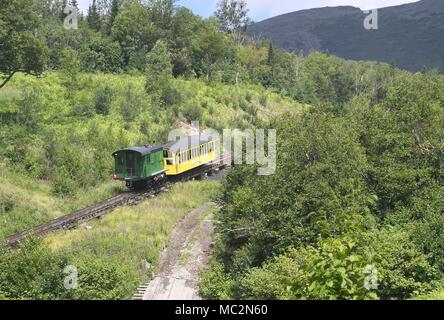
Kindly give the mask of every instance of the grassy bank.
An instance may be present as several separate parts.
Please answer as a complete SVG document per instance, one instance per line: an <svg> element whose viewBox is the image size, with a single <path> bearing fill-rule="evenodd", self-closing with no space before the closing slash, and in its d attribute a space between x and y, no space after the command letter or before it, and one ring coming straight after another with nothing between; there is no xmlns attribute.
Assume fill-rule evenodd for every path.
<svg viewBox="0 0 444 320"><path fill-rule="evenodd" d="M175 79L172 83L176 96L169 105L158 105L151 95L145 91L145 76L140 74L122 74L80 73L76 75L76 82L70 81L65 74L58 72L48 72L40 78L28 77L18 73L8 85L8 94L3 95L0 99L0 238L23 230L116 194L120 185L110 182L113 163L111 153L120 148L151 143L165 143L169 132L192 120L200 119L200 127L225 128L244 128L258 125L280 113L301 111L303 106L257 85L245 84L234 86L217 83L209 85L200 80Z"/></svg>
<svg viewBox="0 0 444 320"><path fill-rule="evenodd" d="M118 299L129 299L139 284L147 282L156 270L160 253L167 245L171 230L180 217L188 211L209 201L218 189L218 182L208 181L176 184L169 192L165 193L154 199L148 200L135 207L122 207L100 220L92 221L86 225L75 230L59 232L47 238L46 242L55 254L68 257L69 263L77 267L79 271L79 288L73 292L73 298L101 299L105 298ZM95 274L94 266L115 276L111 278L116 280L111 287L99 282L104 278L109 279L109 275ZM92 283L91 279L95 279L98 283Z"/></svg>

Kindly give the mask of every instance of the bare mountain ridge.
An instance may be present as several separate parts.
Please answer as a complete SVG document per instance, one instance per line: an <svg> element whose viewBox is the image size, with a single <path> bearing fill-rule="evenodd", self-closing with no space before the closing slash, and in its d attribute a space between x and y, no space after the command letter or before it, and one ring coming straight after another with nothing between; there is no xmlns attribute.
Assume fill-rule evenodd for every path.
<svg viewBox="0 0 444 320"><path fill-rule="evenodd" d="M367 15L361 9L350 6L330 7L312 9L293 12L262 21L251 26L248 31L250 36L271 39L276 46L284 50L307 53L313 50L331 53L347 59L362 60L375 60L385 62L393 62L402 68L413 71L417 71L426 68L444 70L444 0L424 0L414 3L379 9L378 14L379 30L365 30L364 25L364 20Z"/></svg>

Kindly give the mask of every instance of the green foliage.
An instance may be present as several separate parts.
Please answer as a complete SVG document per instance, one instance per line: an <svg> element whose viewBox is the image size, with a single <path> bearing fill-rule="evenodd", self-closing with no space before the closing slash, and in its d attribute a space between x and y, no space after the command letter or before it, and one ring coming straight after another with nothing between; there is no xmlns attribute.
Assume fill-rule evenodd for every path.
<svg viewBox="0 0 444 320"><path fill-rule="evenodd" d="M123 118L125 122L130 123L128 122L133 122L136 118L139 112L140 102L139 98L131 85L128 85L128 86L125 92L124 100L122 101L120 111Z"/></svg>
<svg viewBox="0 0 444 320"><path fill-rule="evenodd" d="M376 232L373 232L363 237L364 248L363 252L371 252L376 262L375 265L378 271L378 281L379 283L378 292L382 299L405 299L420 294L434 290L439 286L442 276L437 267L430 263L430 256L421 251L421 247L415 244L412 240L408 230L400 230L392 227L388 227Z"/></svg>
<svg viewBox="0 0 444 320"><path fill-rule="evenodd" d="M20 250L11 251L5 248L0 248L0 295L9 299L32 299L49 300L59 298L69 298L69 293L64 287L64 277L63 270L68 264L67 259L62 256L53 255L50 250L39 241L32 238L24 244Z"/></svg>
<svg viewBox="0 0 444 320"><path fill-rule="evenodd" d="M0 194L0 212L4 214L8 213L9 212L13 209L15 204L14 199L9 196L5 194Z"/></svg>
<svg viewBox="0 0 444 320"><path fill-rule="evenodd" d="M351 98L354 81L347 67L346 63L338 59L319 54L311 54L304 62L302 70L301 69L302 74L301 78L303 91L301 93L302 98L309 103L314 104L325 103L329 103L333 104L338 103L343 103L347 101Z"/></svg>
<svg viewBox="0 0 444 320"><path fill-rule="evenodd" d="M119 13L115 19L112 28L112 38L117 41L122 49L123 57L123 63L126 68L136 68L143 70L144 66L138 65L130 65L130 60L131 56L141 51L143 52L152 48L157 40L156 29L151 22L151 16L149 11L138 0L131 0L129 1L125 1Z"/></svg>
<svg viewBox="0 0 444 320"><path fill-rule="evenodd" d="M278 119L271 127L277 129L279 154L276 173L268 177L257 177L255 169L232 169L225 181L220 201L222 209L218 215L218 249L215 253L216 262L224 264L225 276L233 279L229 297L253 299L364 299L368 298L403 299L442 290L443 271L442 250L443 246L442 191L443 103L444 83L443 77L432 74L393 73L383 67L377 67L385 76L384 80L372 78L370 82L357 84L354 91L343 91L342 86L349 88L347 70L351 65L335 58L313 54L305 60L301 70L305 99L319 105L302 114ZM362 284L366 264L374 266L378 276L378 288L371 292L364 290ZM294 248L293 253L282 256L289 248ZM293 265L287 259L294 259Z"/></svg>
<svg viewBox="0 0 444 320"><path fill-rule="evenodd" d="M118 44L109 39L96 35L92 38L88 44L87 48L81 51L80 56L81 61L82 65L82 70L89 72L99 71L104 72L117 72L121 71L122 65L122 61L121 50Z"/></svg>
<svg viewBox="0 0 444 320"><path fill-rule="evenodd" d="M246 175L242 175L243 185L228 185L231 200L227 201L220 215L221 229L242 230L235 233L222 236L227 246L236 248L247 240L253 243L251 262L259 265L273 252L286 249L289 245L299 245L305 243L315 243L319 235L323 236L340 235L345 231L341 220L350 218L346 214L362 214L365 218L374 201L365 191L363 177L367 165L363 151L358 142L358 137L352 126L347 126L340 120L324 114L307 114L301 119L289 116L277 125L278 135L278 148L281 152L278 160L276 174L265 177L257 177L251 180Z"/></svg>
<svg viewBox="0 0 444 320"><path fill-rule="evenodd" d="M202 118L203 111L202 109L195 100L192 100L186 104L183 108L182 112L183 116L187 119L188 122L197 121Z"/></svg>
<svg viewBox="0 0 444 320"><path fill-rule="evenodd" d="M242 27L247 23L245 2L225 1L220 3L218 17L204 20L169 0L93 2L87 20L80 19L79 30L63 30L61 9L37 0L25 7L23 0L9 0L0 10L0 42L6 46L0 61L1 77L7 81L18 71L39 76L45 68L48 46L50 67L63 72L49 72L41 79L15 75L10 87L18 93L14 99L0 99L0 235L7 235L46 221L60 214L58 207L64 203L63 213L80 207L83 194L89 204L102 197L89 195L89 191L99 189L112 173L112 151L131 145L165 142L168 131L185 121L200 120L202 128L256 127L277 129L277 167L274 176L257 176L257 166L234 167L225 178L218 201L221 209L216 215L218 240L211 266L202 276L201 291L208 298L283 299L404 299L442 291L444 261L442 255L444 244L443 196L444 126L444 77L435 73L412 74L398 70L391 64L346 61L328 54L297 55L280 51L269 42L242 39ZM92 242L75 240L73 246L63 254L45 252L45 246L36 245L24 250L30 259L30 268L21 266L26 256L5 251L2 279L13 291L4 290L0 281L0 297L76 298L81 299L126 298L138 283L140 259L155 261L170 223L151 230L143 224L134 233L151 232L154 251L137 250L142 240L122 236L120 231L96 234ZM71 256L80 269L83 286L75 293L59 292L60 263ZM367 290L363 284L368 264L378 269L379 289ZM17 284L12 283L13 263L17 263L26 276ZM52 268L46 280L33 274L40 268ZM34 277L35 291L24 282ZM21 296L17 292L22 286L28 291ZM101 196L114 194L111 187ZM131 248L131 255L121 255Z"/></svg>
<svg viewBox="0 0 444 320"><path fill-rule="evenodd" d="M225 273L223 264L217 262L213 262L210 267L210 270L204 271L201 275L199 284L200 292L203 296L209 299L218 300L227 300L231 297L230 293L232 282L229 276Z"/></svg>
<svg viewBox="0 0 444 320"><path fill-rule="evenodd" d="M217 18L220 25L221 30L231 33L239 33L245 30L247 26L250 22L248 15L248 11L247 4L245 0L220 0L217 4L217 9L215 13L215 17Z"/></svg>
<svg viewBox="0 0 444 320"><path fill-rule="evenodd" d="M108 261L99 259L96 257L81 257L83 259L71 262L76 266L78 273L78 280L79 286L73 293L73 299L84 300L114 300L125 299L127 295L127 292L131 290L132 285L128 280L128 275L125 266L115 264Z"/></svg>
<svg viewBox="0 0 444 320"><path fill-rule="evenodd" d="M23 72L27 74L40 75L45 69L48 56L48 52L46 44L42 35L36 35L35 31L41 27L42 21L39 11L38 2L34 0L29 1L25 0L15 0L3 2L0 11L0 41L2 48L2 53L0 57L0 89L18 72Z"/></svg>
<svg viewBox="0 0 444 320"><path fill-rule="evenodd" d="M113 94L112 90L109 86L105 85L104 87L98 89L95 96L94 101L95 109L97 114L105 115L109 114L109 112L113 96Z"/></svg>
<svg viewBox="0 0 444 320"><path fill-rule="evenodd" d="M159 40L151 51L146 55L146 71L147 75L146 86L146 91L152 95L159 99L160 103L164 103L169 90L171 89L171 83L173 76L172 71L173 67L171 61L171 55L168 50L167 44L163 41Z"/></svg>
<svg viewBox="0 0 444 320"><path fill-rule="evenodd" d="M299 270L295 273L290 275L288 286L289 295L286 297L294 299L312 299L316 300L337 299L374 299L378 297L376 290L371 290L365 287L365 278L369 275L366 271L366 267L370 265L370 261L357 253L356 243L350 239L345 238L343 239L336 239L326 240L320 243L318 248L314 248L310 247L301 249L301 251L293 254L293 258L298 266Z"/></svg>
<svg viewBox="0 0 444 320"><path fill-rule="evenodd" d="M251 268L248 272L240 281L238 288L240 297L247 299L274 300L285 299L290 298L290 291L291 287L287 286L291 283L290 279L300 273L299 267L294 258L295 253L293 251L293 257L289 254L270 259L261 268Z"/></svg>
<svg viewBox="0 0 444 320"><path fill-rule="evenodd" d="M90 28L96 31L100 31L101 27L101 19L96 2L96 0L93 0L92 4L90 5L88 10L87 21Z"/></svg>
<svg viewBox="0 0 444 320"><path fill-rule="evenodd" d="M73 88L77 87L78 77L78 73L80 72L80 68L81 64L78 53L74 50L69 48L65 48L62 52L60 61L61 67L65 76L65 81L68 87Z"/></svg>
<svg viewBox="0 0 444 320"><path fill-rule="evenodd" d="M67 196L72 196L78 191L76 183L70 175L64 170L57 170L59 171L55 171L54 176L51 183L52 183L52 191L54 195L62 197Z"/></svg>

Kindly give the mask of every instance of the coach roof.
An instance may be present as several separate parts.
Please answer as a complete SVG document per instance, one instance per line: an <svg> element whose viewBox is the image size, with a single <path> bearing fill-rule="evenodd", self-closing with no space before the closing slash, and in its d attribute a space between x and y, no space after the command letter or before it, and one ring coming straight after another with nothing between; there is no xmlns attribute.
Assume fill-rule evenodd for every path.
<svg viewBox="0 0 444 320"><path fill-rule="evenodd" d="M167 143L164 147L169 149L173 152L176 153L184 151L215 140L212 136L206 135L196 135L192 136L189 136L180 140Z"/></svg>
<svg viewBox="0 0 444 320"><path fill-rule="evenodd" d="M132 151L130 152L135 152L140 154L143 156L147 155L153 152L162 150L165 147L162 145L149 145L145 146L139 147L134 147L128 148L114 152L113 154L114 156L118 153Z"/></svg>

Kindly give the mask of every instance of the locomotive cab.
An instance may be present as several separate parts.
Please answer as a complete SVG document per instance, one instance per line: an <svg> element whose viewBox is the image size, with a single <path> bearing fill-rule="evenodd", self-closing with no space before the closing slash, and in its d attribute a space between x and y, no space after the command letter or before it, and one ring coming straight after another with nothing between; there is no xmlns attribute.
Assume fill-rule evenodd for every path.
<svg viewBox="0 0 444 320"><path fill-rule="evenodd" d="M135 147L117 151L113 155L115 162L113 179L118 180L125 181L127 186L131 189L133 189L146 186L148 182L159 176L164 175L165 171L163 167L163 146L157 145L153 146Z"/></svg>

